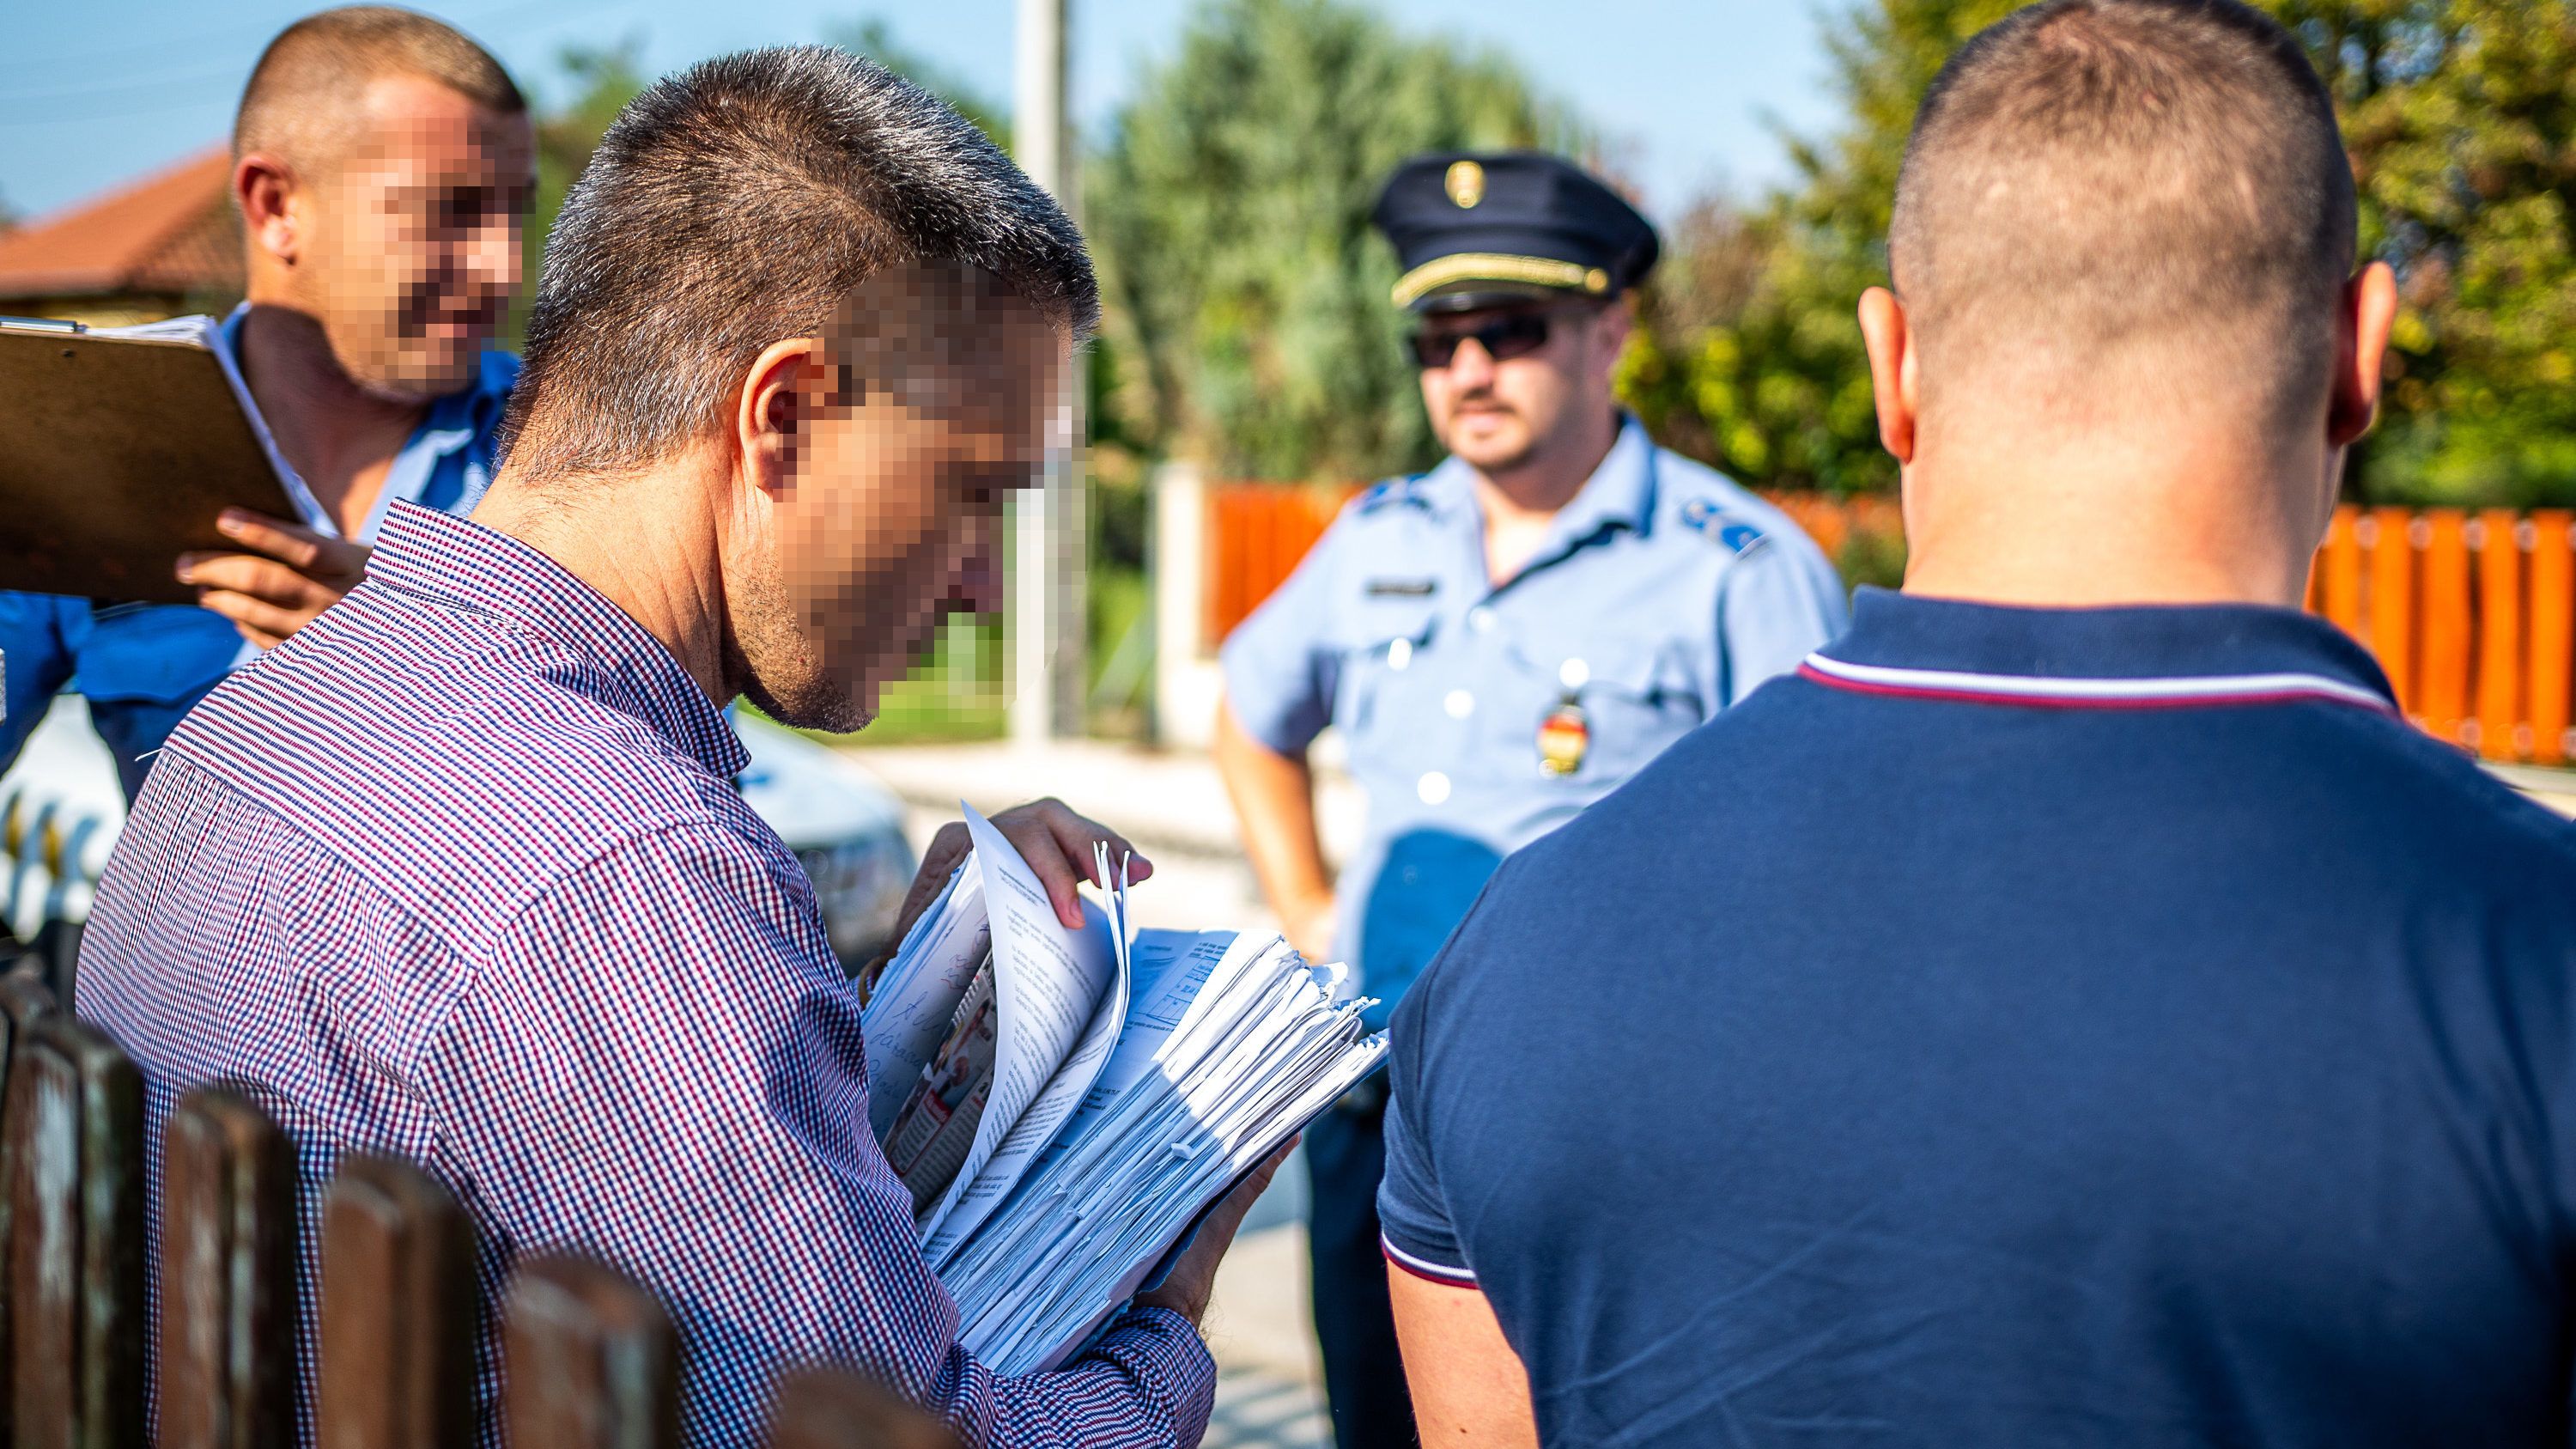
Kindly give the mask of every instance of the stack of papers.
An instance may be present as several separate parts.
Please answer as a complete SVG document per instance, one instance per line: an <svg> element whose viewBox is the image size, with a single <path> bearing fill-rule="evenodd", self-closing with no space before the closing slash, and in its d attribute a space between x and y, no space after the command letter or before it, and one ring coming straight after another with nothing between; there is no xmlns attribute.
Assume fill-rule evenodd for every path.
<svg viewBox="0 0 2576 1449"><path fill-rule="evenodd" d="M968 809L974 851L867 990L864 1020L873 1128L913 1193L924 1256L961 1308L961 1342L998 1373L1044 1372L1070 1358L1175 1250L1198 1217L1241 1177L1382 1061L1386 1038L1365 1032L1342 966L1311 967L1276 934L1131 930L1123 863L1097 862L1109 889L1106 909L1086 901L1083 928L1064 928L1032 871L994 827Z"/></svg>

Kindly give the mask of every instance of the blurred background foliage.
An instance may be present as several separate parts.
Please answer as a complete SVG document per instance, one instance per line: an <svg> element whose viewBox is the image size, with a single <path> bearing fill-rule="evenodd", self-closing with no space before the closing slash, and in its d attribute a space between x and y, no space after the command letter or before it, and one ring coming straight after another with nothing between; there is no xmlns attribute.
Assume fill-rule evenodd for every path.
<svg viewBox="0 0 2576 1449"><path fill-rule="evenodd" d="M2561 0L2257 0L2297 32L2332 89L2361 190L2363 249L2398 270L2402 298L2382 427L2356 458L2347 487L2366 502L2525 504L2576 502L2576 4ZM1835 84L1849 118L1832 136L1792 139L1797 181L1750 203L1715 195L1693 206L1676 229L1674 255L1645 298L1649 324L1623 378L1631 402L1664 439L1763 487L1853 492L1890 488L1895 472L1877 448L1853 306L1860 289L1885 279L1884 230L1912 111L1941 64L1966 37L2016 7L2007 0L1863 0L1827 27Z"/></svg>
<svg viewBox="0 0 2576 1449"><path fill-rule="evenodd" d="M1145 470L1159 458L1189 456L1222 477L1364 479L1425 466L1436 457L1387 294L1397 268L1366 217L1382 178L1407 154L1442 147L1538 146L1577 156L1615 175L1593 128L1498 51L1396 29L1359 0L1205 0L1169 59L1148 74L1104 134L1086 138L1080 215L1101 266L1107 321L1088 359L1095 537L1107 565L1142 564ZM2356 456L2349 489L2366 502L2576 504L2576 0L2259 0L2299 34L2333 90L2363 196L2363 249L2397 267L2403 293L2382 427ZM1662 440L1761 488L1861 493L1891 489L1895 470L1879 449L1853 307L1860 290L1885 279L1884 230L1912 111L1940 66L1963 40L2013 8L2012 0L1850 0L1823 23L1844 123L1824 136L1787 136L1794 178L1761 196L1712 189L1667 225L1667 259L1640 298L1645 325L1622 371L1623 394ZM540 196L530 260L600 133L641 82L631 44L566 53L566 95L540 118ZM909 53L881 21L828 35L941 93L1007 145L1002 108Z"/></svg>
<svg viewBox="0 0 2576 1449"><path fill-rule="evenodd" d="M1335 0L1217 0L1198 10L1172 59L1147 75L1087 164L1084 221L1098 255L1109 303L1107 417L1148 454L1193 457L1225 477L1343 479L1426 465L1437 455L1400 342L1405 319L1388 301L1397 272L1392 253L1367 225L1383 179L1407 156L1430 149L1536 147L1581 153L1585 136L1570 114L1498 53L1401 34L1364 8Z"/></svg>

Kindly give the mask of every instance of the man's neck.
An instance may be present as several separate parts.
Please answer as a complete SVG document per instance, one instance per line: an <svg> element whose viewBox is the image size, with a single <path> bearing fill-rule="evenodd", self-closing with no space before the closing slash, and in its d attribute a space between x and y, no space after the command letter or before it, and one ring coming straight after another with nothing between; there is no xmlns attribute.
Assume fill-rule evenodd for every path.
<svg viewBox="0 0 2576 1449"><path fill-rule="evenodd" d="M246 383L283 456L345 536L355 537L386 483L392 461L427 414L425 404L390 400L367 392L342 369L319 323L303 311L254 299L239 331L239 361Z"/></svg>
<svg viewBox="0 0 2576 1449"><path fill-rule="evenodd" d="M2327 501L2322 456L2274 458L2206 439L2181 436L2130 446L2108 436L2084 446L1941 454L1926 448L1905 471L1904 507L1910 554L1905 583L1907 593L2042 607L2088 607L2127 604L2243 603L2299 607Z"/></svg>
<svg viewBox="0 0 2576 1449"><path fill-rule="evenodd" d="M716 705L725 705L741 690L726 674L725 604L717 523L705 501L707 494L684 467L632 478L574 480L563 485L524 485L505 469L470 516L473 522L511 536L538 550L621 610L659 641Z"/></svg>
<svg viewBox="0 0 2576 1449"><path fill-rule="evenodd" d="M1497 588L1514 576L1537 548L1557 513L1577 497L1617 443L1622 419L1613 408L1593 414L1590 426L1573 426L1512 468L1492 471L1471 468L1484 525L1489 578Z"/></svg>

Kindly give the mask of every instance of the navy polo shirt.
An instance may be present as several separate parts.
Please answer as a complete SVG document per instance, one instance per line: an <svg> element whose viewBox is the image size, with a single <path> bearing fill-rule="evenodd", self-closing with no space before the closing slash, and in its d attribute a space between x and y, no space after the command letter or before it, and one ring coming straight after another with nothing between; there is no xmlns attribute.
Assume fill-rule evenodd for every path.
<svg viewBox="0 0 2576 1449"><path fill-rule="evenodd" d="M1623 789L1509 861L1397 1013L1383 1218L1389 1257L1417 1274L1481 1286L1527 1370L1549 1445L2567 1445L2576 1254L2576 832L2397 719L2374 662L2331 627L2294 613L2241 606L2020 610L1865 591L1848 635L1678 744Z"/></svg>

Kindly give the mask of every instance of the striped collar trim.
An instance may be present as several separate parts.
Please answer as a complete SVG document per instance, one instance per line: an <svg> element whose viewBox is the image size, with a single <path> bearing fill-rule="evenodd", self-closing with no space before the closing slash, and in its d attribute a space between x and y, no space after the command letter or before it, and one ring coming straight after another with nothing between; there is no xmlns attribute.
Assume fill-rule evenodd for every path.
<svg viewBox="0 0 2576 1449"><path fill-rule="evenodd" d="M1478 1284L1473 1271L1440 1263L1405 1251L1397 1246L1381 1231L1380 1246L1385 1257L1396 1266L1413 1275L1445 1286L1473 1288Z"/></svg>
<svg viewBox="0 0 2576 1449"><path fill-rule="evenodd" d="M1802 677L1826 686L1864 694L2042 708L2131 709L2188 708L2323 701L2355 706L2394 716L2392 701L2372 689L2323 674L2297 671L2199 676L2124 678L2035 676L1921 669L1852 663L1817 654L1810 654L1797 671Z"/></svg>

